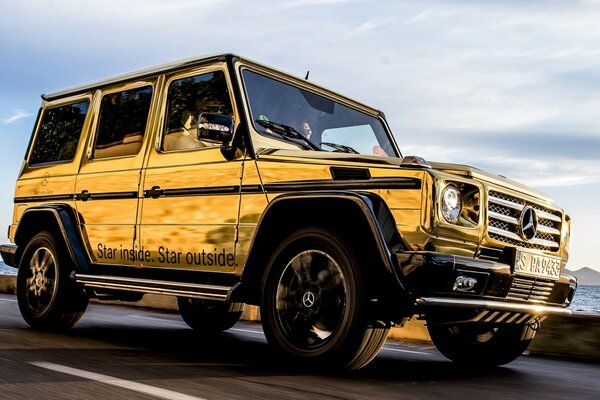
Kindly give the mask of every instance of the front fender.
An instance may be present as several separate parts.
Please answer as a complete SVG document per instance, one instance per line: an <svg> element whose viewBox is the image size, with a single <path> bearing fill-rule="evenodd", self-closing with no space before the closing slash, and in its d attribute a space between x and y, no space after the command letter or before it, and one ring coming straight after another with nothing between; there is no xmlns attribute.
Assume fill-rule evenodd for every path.
<svg viewBox="0 0 600 400"><path fill-rule="evenodd" d="M249 303L258 305L260 286L265 267L268 263L271 254L279 242L273 243L273 238L282 238L293 229L303 226L330 224L341 232L350 235L364 245L364 250L373 248L368 256L370 271L376 278L371 279L372 293L385 291L399 293L404 292L399 273L395 252L406 248L396 228L396 224L391 212L383 200L378 196L369 192L333 191L320 191L318 192L293 192L280 195L271 202L262 214L250 246L250 252L242 276L242 284Z"/></svg>

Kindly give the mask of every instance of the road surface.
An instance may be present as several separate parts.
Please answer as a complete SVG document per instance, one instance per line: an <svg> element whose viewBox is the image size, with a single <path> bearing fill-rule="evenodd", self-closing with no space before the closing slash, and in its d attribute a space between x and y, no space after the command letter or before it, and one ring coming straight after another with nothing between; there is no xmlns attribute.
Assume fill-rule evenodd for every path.
<svg viewBox="0 0 600 400"><path fill-rule="evenodd" d="M448 361L430 346L388 342L378 357L364 370L347 373L332 373L302 370L280 361L268 346L258 324L240 323L224 334L207 339L203 338L187 327L178 315L150 312L132 308L104 305L91 305L80 323L67 333L49 333L33 331L21 319L14 295L0 295L0 399L207 399L445 399L600 399L600 363L582 363L529 356L524 356L507 366L488 371L460 368Z"/></svg>

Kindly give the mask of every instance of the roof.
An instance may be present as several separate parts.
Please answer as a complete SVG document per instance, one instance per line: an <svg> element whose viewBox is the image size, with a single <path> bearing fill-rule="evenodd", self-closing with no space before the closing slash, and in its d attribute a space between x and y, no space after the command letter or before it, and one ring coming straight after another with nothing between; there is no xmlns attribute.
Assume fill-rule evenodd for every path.
<svg viewBox="0 0 600 400"><path fill-rule="evenodd" d="M220 60L225 61L234 57L232 54L221 54L219 55L214 55L188 58L159 65L122 74L96 81L60 90L46 94L42 94L42 99L50 101L56 99L89 91L95 89L136 79L140 79L157 75L171 71L212 62Z"/></svg>
<svg viewBox="0 0 600 400"><path fill-rule="evenodd" d="M217 61L226 62L234 59L238 59L257 67L276 73L285 75L296 79L299 81L307 81L301 77L296 77L285 72L247 58L229 53L203 56L198 56L170 62L164 64L135 71L68 88L42 95L42 99L48 101L83 93L100 88L116 84L123 83L136 79L142 79L156 76L165 73L182 69L216 62ZM373 113L378 113L385 118L382 112L345 96L316 84L313 82L308 82L308 84L328 93L338 99L344 99L348 102L362 107Z"/></svg>

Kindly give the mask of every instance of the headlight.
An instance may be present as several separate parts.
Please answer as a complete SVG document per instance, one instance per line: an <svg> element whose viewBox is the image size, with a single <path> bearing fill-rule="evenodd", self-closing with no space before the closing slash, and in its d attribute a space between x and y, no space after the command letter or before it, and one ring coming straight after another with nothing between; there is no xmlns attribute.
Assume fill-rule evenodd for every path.
<svg viewBox="0 0 600 400"><path fill-rule="evenodd" d="M462 210L461 195L459 189L455 186L451 184L444 189L442 193L442 202L441 211L443 216L448 222L452 223L456 223L458 220Z"/></svg>

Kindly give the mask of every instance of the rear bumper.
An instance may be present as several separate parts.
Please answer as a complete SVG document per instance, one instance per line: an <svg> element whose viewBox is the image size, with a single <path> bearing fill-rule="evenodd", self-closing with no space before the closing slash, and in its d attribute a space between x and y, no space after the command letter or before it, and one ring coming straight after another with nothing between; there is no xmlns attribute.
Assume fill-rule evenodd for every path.
<svg viewBox="0 0 600 400"><path fill-rule="evenodd" d="M17 246L12 244L3 244L5 245L0 245L0 256L1 254L3 260L6 265L17 268L16 263L16 257L15 257L17 249Z"/></svg>

